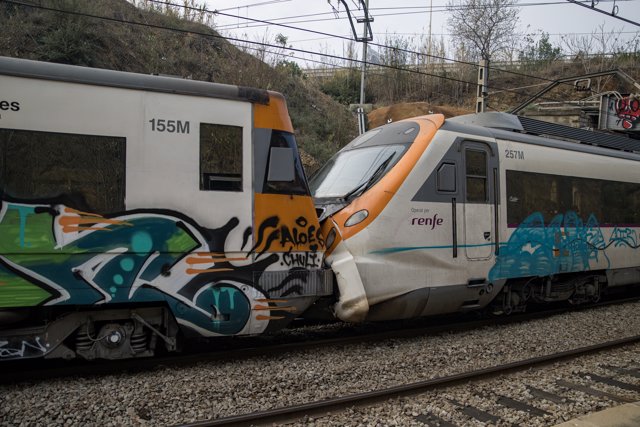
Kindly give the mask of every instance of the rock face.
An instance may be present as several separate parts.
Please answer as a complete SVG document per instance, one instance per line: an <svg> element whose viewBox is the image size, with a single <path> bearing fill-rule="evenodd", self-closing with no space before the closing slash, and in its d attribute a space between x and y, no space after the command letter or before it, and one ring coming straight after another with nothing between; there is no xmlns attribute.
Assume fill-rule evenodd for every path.
<svg viewBox="0 0 640 427"><path fill-rule="evenodd" d="M437 114L442 114L447 118L472 112L463 109L452 107L434 106L424 102L414 102L412 103L401 103L379 108L374 110L368 114L368 128L372 129L390 122L393 122L407 118L436 113Z"/></svg>

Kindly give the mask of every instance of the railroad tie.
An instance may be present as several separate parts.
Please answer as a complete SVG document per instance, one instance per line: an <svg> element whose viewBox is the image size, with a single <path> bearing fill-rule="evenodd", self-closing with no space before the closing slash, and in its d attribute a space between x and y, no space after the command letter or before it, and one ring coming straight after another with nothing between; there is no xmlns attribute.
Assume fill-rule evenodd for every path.
<svg viewBox="0 0 640 427"><path fill-rule="evenodd" d="M481 422L495 424L499 423L504 423L503 419L499 417L471 406L463 404L454 400L449 399L450 403L457 407L458 410L464 414Z"/></svg>
<svg viewBox="0 0 640 427"><path fill-rule="evenodd" d="M617 402L621 402L630 403L635 400L619 396L614 394L599 390L589 387L563 380L557 380L556 384L562 387L575 390L587 394L598 397L605 397Z"/></svg>
<svg viewBox="0 0 640 427"><path fill-rule="evenodd" d="M640 372L638 369L630 368L625 368L616 366L608 365L600 365L600 367L620 374L637 378L640 378Z"/></svg>
<svg viewBox="0 0 640 427"><path fill-rule="evenodd" d="M416 416L415 419L428 427L458 427L458 426L447 421L446 421L439 417L429 412L429 413Z"/></svg>
<svg viewBox="0 0 640 427"><path fill-rule="evenodd" d="M536 416L540 416L551 415L550 413L541 409L518 400L513 399L505 396L498 396L497 403L506 407L519 411L525 412L531 415Z"/></svg>
<svg viewBox="0 0 640 427"><path fill-rule="evenodd" d="M533 396L537 398L546 400L555 404L565 404L571 403L575 402L571 399L557 395L558 394L551 393L531 386L527 386L527 388L531 394Z"/></svg>
<svg viewBox="0 0 640 427"><path fill-rule="evenodd" d="M596 374L587 373L582 375L584 378L593 380L594 381L606 384L612 386L629 391L640 392L640 386L635 385L620 381L612 378L606 377L601 376Z"/></svg>

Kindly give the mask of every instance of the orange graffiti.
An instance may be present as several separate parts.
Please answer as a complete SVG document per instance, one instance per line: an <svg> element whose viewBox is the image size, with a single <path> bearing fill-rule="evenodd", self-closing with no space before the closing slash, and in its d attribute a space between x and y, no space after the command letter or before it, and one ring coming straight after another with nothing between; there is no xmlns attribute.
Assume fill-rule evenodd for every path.
<svg viewBox="0 0 640 427"><path fill-rule="evenodd" d="M100 231L108 231L110 232L114 230L104 228L102 227L76 227L66 226L64 227L63 228L63 232L68 233L72 232L89 230Z"/></svg>
<svg viewBox="0 0 640 427"><path fill-rule="evenodd" d="M188 268L190 269L186 269L186 273L191 275L195 275L204 273L223 272L233 271L233 269L228 268L208 269L201 269L203 270Z"/></svg>
<svg viewBox="0 0 640 427"><path fill-rule="evenodd" d="M271 316L257 315L256 318L256 320L280 320L285 319L285 316Z"/></svg>
<svg viewBox="0 0 640 427"><path fill-rule="evenodd" d="M284 307L272 306L256 306L252 308L254 309L252 310L259 311L263 311L267 310L276 311L295 312L297 311L297 307L288 306Z"/></svg>
<svg viewBox="0 0 640 427"><path fill-rule="evenodd" d="M188 257L186 260L187 263L191 265L200 264L207 264L223 262L238 261L243 261L247 259L247 257L229 258L218 258L212 257L204 258L192 257Z"/></svg>
<svg viewBox="0 0 640 427"><path fill-rule="evenodd" d="M97 230L112 231L102 227L82 227L79 225L96 225L100 224L111 225L116 225L133 226L133 224L124 221L112 219L107 219L97 216L90 217L90 218L78 216L63 216L58 219L58 223L62 226L62 231L66 233L85 230Z"/></svg>
<svg viewBox="0 0 640 427"><path fill-rule="evenodd" d="M255 299L256 302L267 303L287 303L288 301L289 300L284 300L270 299L262 298L260 299Z"/></svg>
<svg viewBox="0 0 640 427"><path fill-rule="evenodd" d="M87 216L97 217L102 218L102 216L98 214L85 212L74 209L73 208L65 207L64 211L65 213L69 213Z"/></svg>

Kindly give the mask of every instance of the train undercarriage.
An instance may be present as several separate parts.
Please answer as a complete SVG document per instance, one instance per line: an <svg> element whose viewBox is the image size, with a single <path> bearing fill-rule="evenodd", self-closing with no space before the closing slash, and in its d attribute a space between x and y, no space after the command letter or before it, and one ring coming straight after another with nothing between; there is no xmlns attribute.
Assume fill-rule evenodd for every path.
<svg viewBox="0 0 640 427"><path fill-rule="evenodd" d="M154 307L119 308L78 310L64 312L51 308L44 309L37 313L17 311L4 311L0 313L4 331L0 330L3 339L0 343L0 360L20 359L41 357L70 359L79 358L90 360L99 358L112 360L153 356L157 350L174 351L178 349L179 328L174 318L166 307Z"/></svg>
<svg viewBox="0 0 640 427"><path fill-rule="evenodd" d="M542 304L566 301L570 304L575 305L598 302L601 298L607 284L607 275L603 272L590 272L586 274L568 274L553 276L520 278L507 281L501 292L491 304L493 314L504 314L508 315L513 313L524 312L528 303Z"/></svg>

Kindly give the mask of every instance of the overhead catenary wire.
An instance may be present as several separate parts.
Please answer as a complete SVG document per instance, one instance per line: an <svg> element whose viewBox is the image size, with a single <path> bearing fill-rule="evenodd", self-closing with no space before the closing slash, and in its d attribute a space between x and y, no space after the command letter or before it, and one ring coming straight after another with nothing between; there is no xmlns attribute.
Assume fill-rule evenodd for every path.
<svg viewBox="0 0 640 427"><path fill-rule="evenodd" d="M452 7L444 6L437 6L395 7L391 8L373 7L369 9L370 11L408 9L417 9L418 11L387 13L380 13L375 15L380 17L408 15L418 13L428 13L431 11L435 13L445 12L449 10L455 10L476 9L483 8L483 6L475 6L461 5ZM505 7L529 7L555 5L567 5L566 1L561 1L524 3L520 3ZM330 15L334 15L334 12L320 12L316 13L277 18L275 18L271 21L317 17ZM290 23L298 23L319 22L331 20L335 18L324 18L320 19L309 20L289 22ZM232 27L238 24L226 24L220 28L227 27ZM225 11L235 9L238 7L231 8L219 9L219 11ZM263 26L269 24L261 24L253 26L249 25L247 28ZM621 2L634 1L636 0L615 0L615 2ZM599 0L602 2L614 2L614 0ZM337 19L348 19L345 17L340 17Z"/></svg>
<svg viewBox="0 0 640 427"><path fill-rule="evenodd" d="M347 36L343 36L304 28L296 27L286 24L277 23L270 21L246 17L241 17L237 15L222 13L215 11L207 11L209 13L261 23L267 25L273 25L286 28L345 40L350 42L354 40ZM477 68L479 64L466 61L458 60L441 56L414 51L407 49L391 46L373 42L368 42L369 45L375 46L384 49L388 49L413 55L427 57L439 60L462 64ZM505 69L490 65L485 68L491 70L528 78L535 79L555 84L556 80ZM173 3L168 0L147 0L154 3L169 5L178 8L193 9L193 7ZM499 92L509 92L509 89L501 89L489 84L488 88L496 89L500 89ZM563 85L573 87L572 83L562 83ZM568 4L564 2L557 2L553 4ZM467 82L472 84L477 85L477 82ZM381 66L381 64L375 64Z"/></svg>
<svg viewBox="0 0 640 427"><path fill-rule="evenodd" d="M338 35L315 30L307 29L269 21L246 17L215 11L209 11L209 13L248 20L254 22L259 22L264 24L273 25L285 28L302 31L314 34L341 39L348 41L353 41L353 39L347 36ZM428 57L434 59L456 63L467 65L477 68L478 64L473 62L458 60L437 55L423 53L402 48L390 46L373 42L368 42L369 45L375 46L380 48L387 49L419 56ZM514 71L488 66L489 70L497 71L529 78L533 78L549 82L554 82L555 80ZM155 3L168 5L181 8L193 8L188 6L178 4L165 0L149 0L150 2ZM375 65L383 66L380 63Z"/></svg>
<svg viewBox="0 0 640 427"><path fill-rule="evenodd" d="M576 0L566 0L569 2L589 9L609 16L623 21L639 27L640 27L640 23L631 20L617 15L617 14L612 11L611 13L595 8L592 2L592 6L583 3ZM618 6L614 6L614 11L615 9Z"/></svg>
<svg viewBox="0 0 640 427"><path fill-rule="evenodd" d="M170 31L185 34L193 34L208 38L222 39L239 43L247 43L257 45L266 48L283 49L296 52L314 55L339 60L347 60L359 64L365 61L352 58L347 58L337 55L317 52L267 43L222 36L222 35L171 27L144 22L130 21L112 17L95 15L82 12L60 9L27 3L15 0L0 0L0 2L31 8L65 14L125 24ZM450 77L434 74L412 69L382 64L378 67L417 74L474 86L478 83ZM528 97L529 95L507 88L503 88L493 85L488 85L492 89L512 93L521 97ZM560 100L548 97L540 97L552 101L558 101Z"/></svg>

